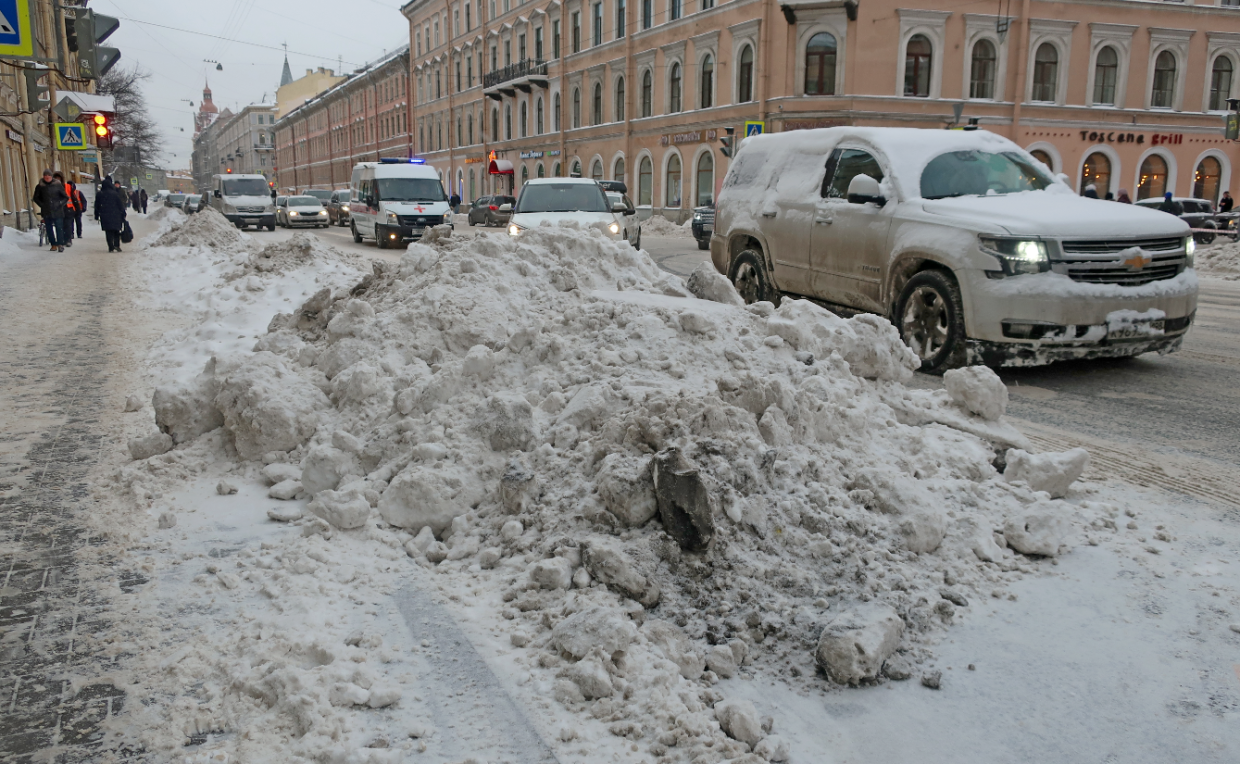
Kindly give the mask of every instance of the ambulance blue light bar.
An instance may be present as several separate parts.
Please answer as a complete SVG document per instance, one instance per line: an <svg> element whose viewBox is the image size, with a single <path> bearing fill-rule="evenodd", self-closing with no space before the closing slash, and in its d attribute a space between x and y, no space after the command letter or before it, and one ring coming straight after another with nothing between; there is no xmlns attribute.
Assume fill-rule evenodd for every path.
<svg viewBox="0 0 1240 764"><path fill-rule="evenodd" d="M380 158L379 162L385 164L402 164L406 163L413 164L424 164L426 161L422 158Z"/></svg>

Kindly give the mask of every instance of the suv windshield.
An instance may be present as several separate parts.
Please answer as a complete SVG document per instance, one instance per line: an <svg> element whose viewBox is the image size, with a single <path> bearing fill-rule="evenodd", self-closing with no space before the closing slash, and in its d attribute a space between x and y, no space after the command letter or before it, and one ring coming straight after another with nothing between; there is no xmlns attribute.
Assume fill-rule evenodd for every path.
<svg viewBox="0 0 1240 764"><path fill-rule="evenodd" d="M320 189L308 189L303 192L304 195L311 196L322 201L327 201L330 197L332 192L330 190Z"/></svg>
<svg viewBox="0 0 1240 764"><path fill-rule="evenodd" d="M182 202L186 198L184 194L173 194L168 197L173 203Z"/></svg>
<svg viewBox="0 0 1240 764"><path fill-rule="evenodd" d="M341 191L336 194L337 201L340 203L345 203L350 201L351 191Z"/></svg>
<svg viewBox="0 0 1240 764"><path fill-rule="evenodd" d="M397 201L430 202L446 201L446 197L439 180L431 178L379 178L377 181L380 201Z"/></svg>
<svg viewBox="0 0 1240 764"><path fill-rule="evenodd" d="M223 181L223 196L266 196L270 194L270 190L266 182L258 178L248 179L238 178L240 179L227 179Z"/></svg>
<svg viewBox="0 0 1240 764"><path fill-rule="evenodd" d="M921 196L925 199L938 199L970 195L1007 194L1046 189L1054 182L1044 174L1025 158L1014 152L993 153L974 150L946 152L932 160L923 171L921 177Z"/></svg>
<svg viewBox="0 0 1240 764"><path fill-rule="evenodd" d="M529 184L523 187L515 211L521 213L567 212L607 212L611 210L601 189L596 183L549 183L545 184Z"/></svg>
<svg viewBox="0 0 1240 764"><path fill-rule="evenodd" d="M288 198L288 206L321 206L320 201L316 198L312 196L299 196Z"/></svg>

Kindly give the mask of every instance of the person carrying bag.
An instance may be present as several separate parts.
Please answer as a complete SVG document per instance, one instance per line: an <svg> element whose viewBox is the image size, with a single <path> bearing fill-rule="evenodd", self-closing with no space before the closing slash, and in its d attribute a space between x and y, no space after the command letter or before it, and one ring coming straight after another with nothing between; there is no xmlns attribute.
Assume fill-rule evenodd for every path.
<svg viewBox="0 0 1240 764"><path fill-rule="evenodd" d="M122 234L129 228L126 211L127 204L122 192L116 189L111 178L107 177L103 182L95 202L95 217L99 219L106 236L109 252L121 252ZM129 236L132 241L132 233L130 229Z"/></svg>

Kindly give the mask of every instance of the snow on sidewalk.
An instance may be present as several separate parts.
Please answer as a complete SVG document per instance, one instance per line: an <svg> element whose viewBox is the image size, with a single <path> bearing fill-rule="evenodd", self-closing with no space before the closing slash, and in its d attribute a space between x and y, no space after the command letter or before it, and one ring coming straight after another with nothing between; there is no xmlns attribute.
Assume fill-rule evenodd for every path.
<svg viewBox="0 0 1240 764"><path fill-rule="evenodd" d="M660 271L646 255L582 229L536 229L521 236L434 240L410 246L398 265L362 262L299 238L263 249L207 214L167 221L144 255L154 303L192 317L190 328L172 330L150 356L159 434L147 418L154 455L119 469L111 489L114 513L146 508L153 581L133 613L150 670L134 675L148 703L116 736L158 750L226 751L241 760L396 761L415 749L428 761L531 759L444 722L444 677L458 676L475 709L521 708L504 723L540 736L561 761L781 761L807 743L755 688L772 682L792 694L840 692L841 684L944 683L934 646L977 611L978 598L1001 596L1083 541L1140 556L1154 543L1124 537L1122 507L1093 485L1068 487L1086 466L1084 453L1031 458L1024 437L1001 420L1007 391L988 370L968 370L942 392L906 388L916 363L887 321L866 315L844 321L804 301L742 307L730 285L707 267L686 281ZM417 636L427 620L408 609L410 598L454 616L501 682L469 668L471 652L445 653L443 641ZM1021 482L996 471L1005 462L1021 465ZM152 616L172 611L174 626Z"/></svg>

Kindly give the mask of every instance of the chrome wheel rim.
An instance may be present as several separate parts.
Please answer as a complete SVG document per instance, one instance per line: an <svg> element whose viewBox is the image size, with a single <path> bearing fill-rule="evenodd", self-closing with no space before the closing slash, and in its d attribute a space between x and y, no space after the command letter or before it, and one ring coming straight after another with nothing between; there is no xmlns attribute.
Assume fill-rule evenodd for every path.
<svg viewBox="0 0 1240 764"><path fill-rule="evenodd" d="M948 341L949 317L947 304L938 291L928 286L920 286L915 289L906 302L901 321L901 334L904 341L923 361L930 361L938 355Z"/></svg>
<svg viewBox="0 0 1240 764"><path fill-rule="evenodd" d="M734 284L738 293L746 304L752 304L758 301L761 291L761 285L759 275L756 268L750 263L746 262L739 265L735 273Z"/></svg>

